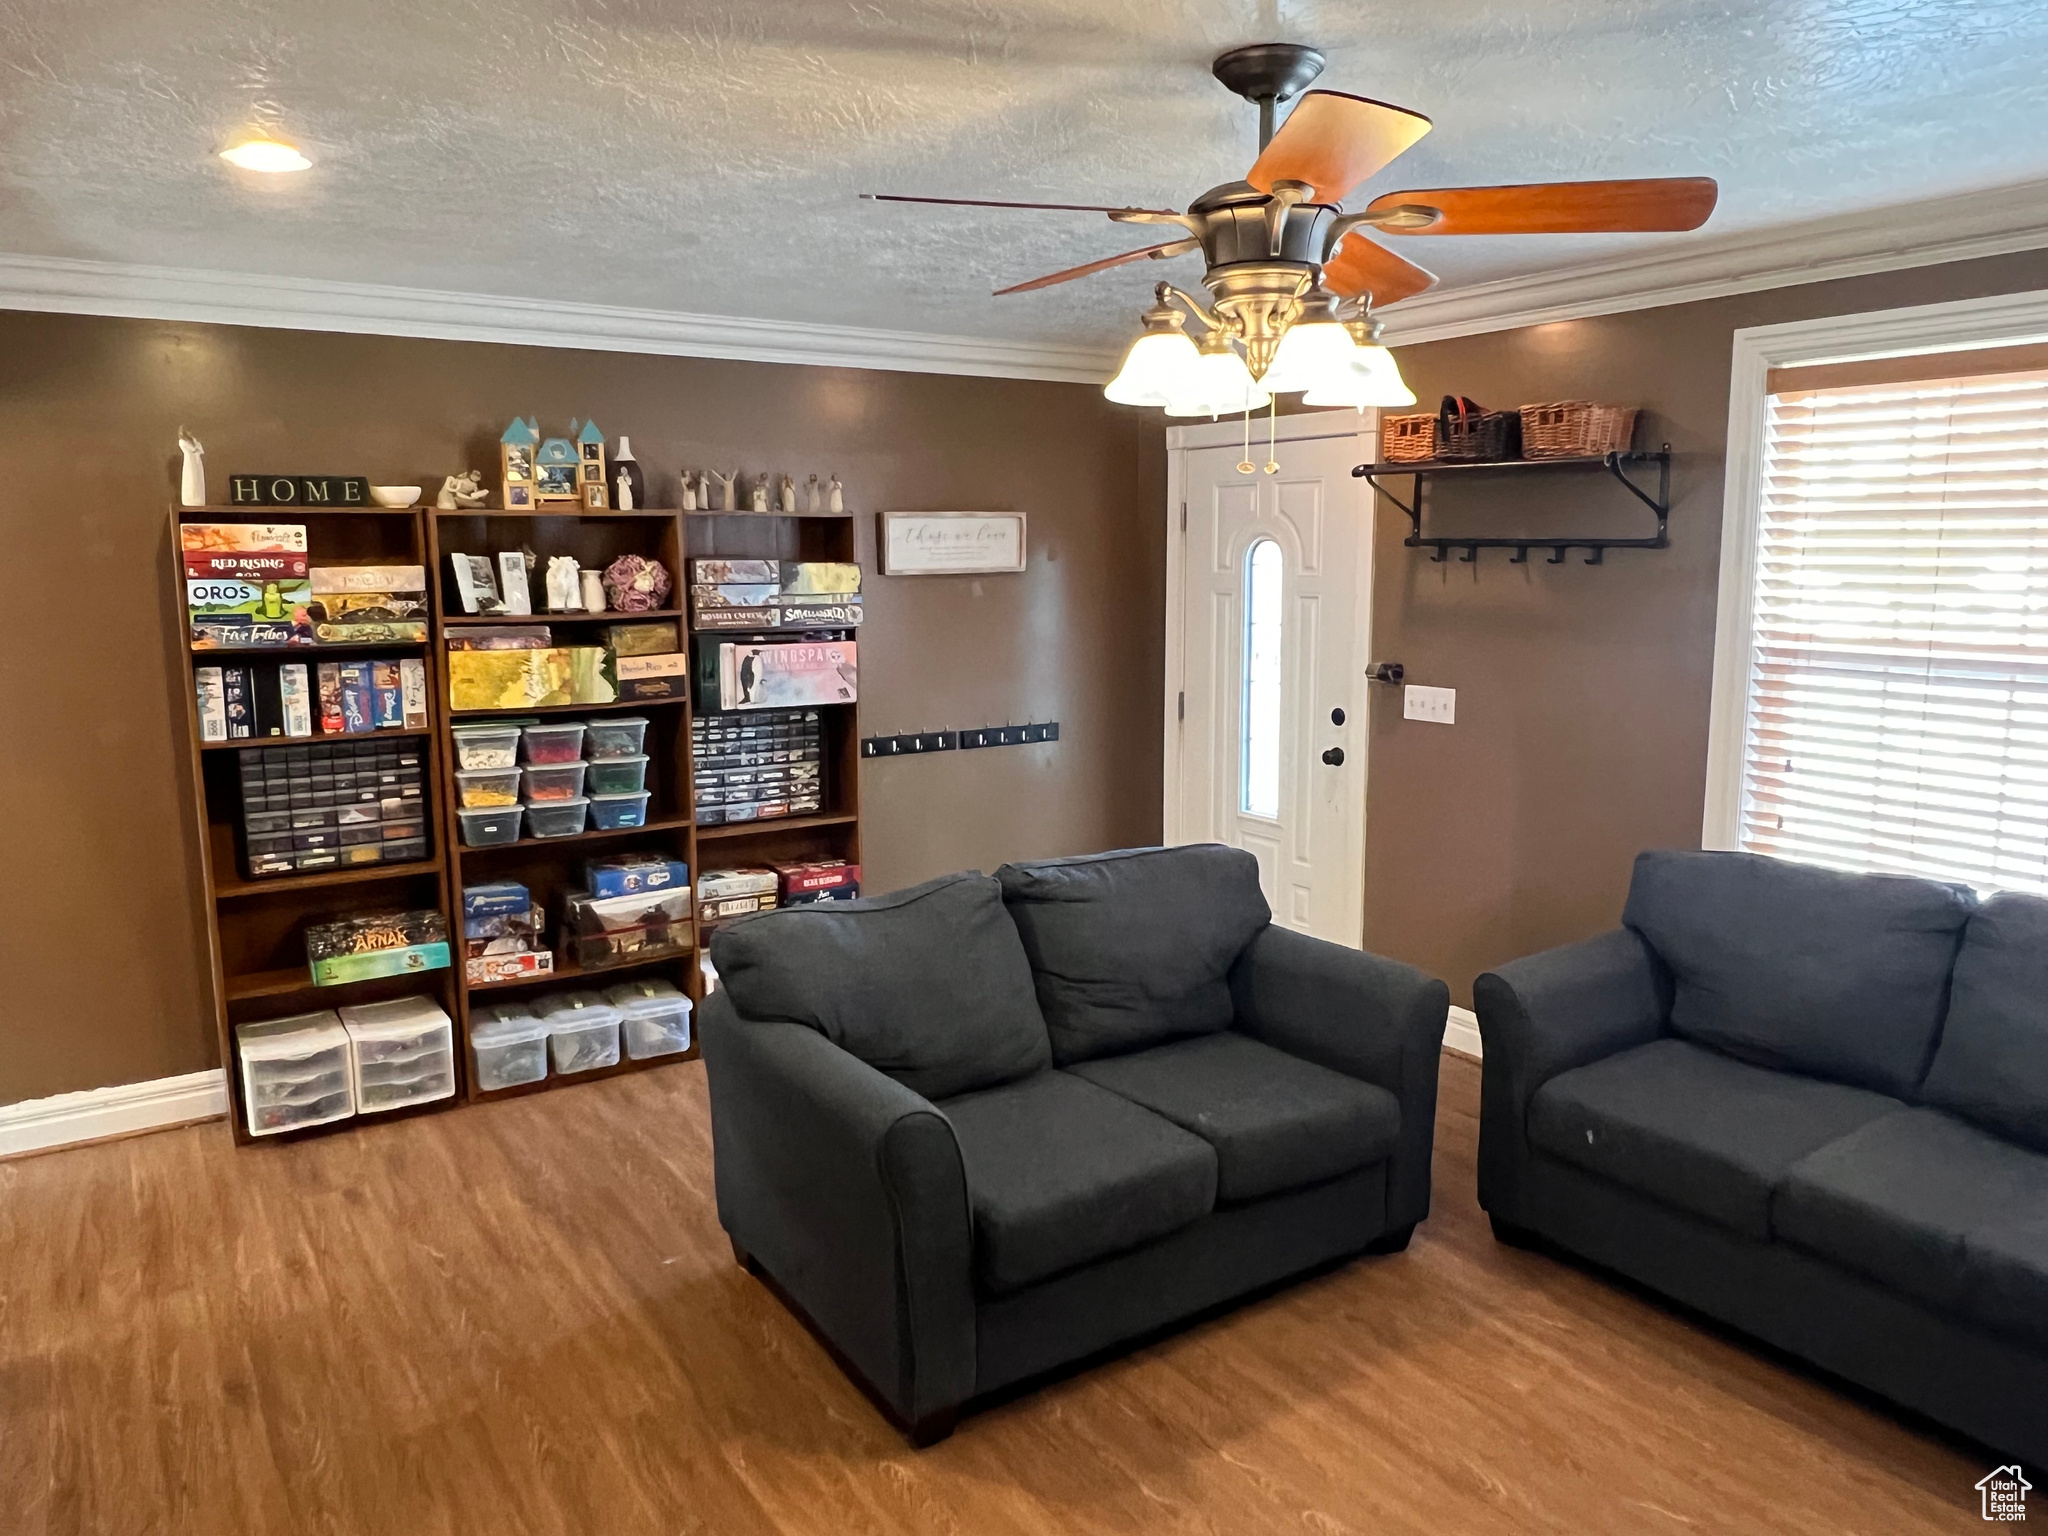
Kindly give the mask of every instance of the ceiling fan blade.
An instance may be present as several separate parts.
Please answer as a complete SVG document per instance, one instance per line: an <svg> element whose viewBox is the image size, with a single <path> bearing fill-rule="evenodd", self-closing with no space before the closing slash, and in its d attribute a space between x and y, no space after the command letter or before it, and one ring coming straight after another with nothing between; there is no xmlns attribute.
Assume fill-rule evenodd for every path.
<svg viewBox="0 0 2048 1536"><path fill-rule="evenodd" d="M996 291L994 297L1045 288L1149 257L1164 259L1198 249L1199 242L1191 237L1145 247L1095 261L1040 277Z"/></svg>
<svg viewBox="0 0 2048 1536"><path fill-rule="evenodd" d="M1316 201L1339 203L1351 190L1393 161L1431 129L1431 120L1416 112L1365 98L1326 90L1312 90L1305 93L1245 177L1255 188L1269 193L1275 180L1301 181L1313 186Z"/></svg>
<svg viewBox="0 0 2048 1536"><path fill-rule="evenodd" d="M1405 207L1435 208L1440 216L1432 222L1410 226L1390 223L1386 232L1405 235L1526 234L1587 232L1679 232L1700 228L1714 209L1719 193L1714 179L1689 177L1496 186L1396 192L1374 199L1365 211L1381 215Z"/></svg>
<svg viewBox="0 0 2048 1536"><path fill-rule="evenodd" d="M1349 234L1323 268L1323 285L1342 299L1369 293L1374 307L1392 304L1426 290L1438 280L1431 273L1358 233Z"/></svg>
<svg viewBox="0 0 2048 1536"><path fill-rule="evenodd" d="M911 195L861 193L859 197L864 200L957 206L1059 211L1101 212L1106 214L1138 212L1173 214L1176 210L1149 209L1119 206L991 200Z"/></svg>

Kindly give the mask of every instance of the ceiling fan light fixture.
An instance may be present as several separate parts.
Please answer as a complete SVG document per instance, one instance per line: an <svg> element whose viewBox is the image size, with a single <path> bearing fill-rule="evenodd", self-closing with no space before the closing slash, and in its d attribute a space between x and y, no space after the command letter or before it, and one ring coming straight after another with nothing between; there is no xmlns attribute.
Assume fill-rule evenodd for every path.
<svg viewBox="0 0 2048 1536"><path fill-rule="evenodd" d="M1254 381L1241 355L1217 332L1205 340L1177 388L1165 404L1165 415L1183 417L1228 415L1265 408L1272 397Z"/></svg>
<svg viewBox="0 0 2048 1536"><path fill-rule="evenodd" d="M1387 407L1404 407L1416 404L1416 396L1406 383L1391 352L1380 343L1381 324L1369 315L1345 323L1355 342L1351 374L1342 380L1333 380L1304 394L1304 404L1318 406Z"/></svg>
<svg viewBox="0 0 2048 1536"><path fill-rule="evenodd" d="M1161 284L1155 304L1143 314L1145 330L1129 347L1117 374L1104 388L1104 396L1113 402L1137 406L1163 406L1183 390L1199 357L1194 342L1185 333L1186 317L1166 301L1166 284Z"/></svg>
<svg viewBox="0 0 2048 1536"><path fill-rule="evenodd" d="M1347 327L1333 319L1306 318L1286 328L1271 365L1258 382L1268 393L1290 393L1341 385L1348 376L1358 349Z"/></svg>

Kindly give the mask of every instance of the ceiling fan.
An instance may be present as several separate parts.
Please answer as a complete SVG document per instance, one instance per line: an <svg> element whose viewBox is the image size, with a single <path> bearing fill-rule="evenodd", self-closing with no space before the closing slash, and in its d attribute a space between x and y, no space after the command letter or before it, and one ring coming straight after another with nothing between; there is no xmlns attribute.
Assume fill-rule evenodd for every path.
<svg viewBox="0 0 2048 1536"><path fill-rule="evenodd" d="M1429 289L1436 277L1366 234L1397 236L1687 231L1700 227L1715 207L1717 184L1704 176L1395 191L1345 213L1343 200L1431 130L1430 119L1407 109L1341 92L1307 89L1325 67L1321 52L1300 44L1266 43L1231 49L1212 62L1215 78L1259 107L1261 151L1245 178L1207 191L1182 210L863 193L876 201L1104 213L1115 222L1177 227L1175 237L997 290L999 296L1033 291L1146 259L1162 260L1201 251L1208 302L1171 283L1159 283L1141 335L1105 393L1126 403L1164 406L1171 415L1207 415L1265 406L1272 394L1306 390L1310 404L1409 404L1414 400L1379 340L1374 311ZM1299 102L1275 131L1275 107L1299 97ZM1189 314L1204 328L1199 346L1184 331Z"/></svg>

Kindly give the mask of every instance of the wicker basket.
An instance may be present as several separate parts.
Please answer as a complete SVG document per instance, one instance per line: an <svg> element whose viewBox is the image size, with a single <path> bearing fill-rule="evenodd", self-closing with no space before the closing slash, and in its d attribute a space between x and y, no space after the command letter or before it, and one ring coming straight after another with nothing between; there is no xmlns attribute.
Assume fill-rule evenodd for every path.
<svg viewBox="0 0 2048 1536"><path fill-rule="evenodd" d="M1521 417L1517 411L1486 411L1470 400L1448 396L1443 400L1437 434L1436 454L1439 459L1453 461L1494 461L1511 460L1520 456Z"/></svg>
<svg viewBox="0 0 2048 1536"><path fill-rule="evenodd" d="M1563 401L1522 406L1520 413L1523 457L1530 458L1589 457L1630 450L1637 409L1584 401Z"/></svg>
<svg viewBox="0 0 2048 1536"><path fill-rule="evenodd" d="M1437 453L1438 415L1429 414L1388 415L1381 418L1381 456L1383 462L1416 462L1433 460Z"/></svg>

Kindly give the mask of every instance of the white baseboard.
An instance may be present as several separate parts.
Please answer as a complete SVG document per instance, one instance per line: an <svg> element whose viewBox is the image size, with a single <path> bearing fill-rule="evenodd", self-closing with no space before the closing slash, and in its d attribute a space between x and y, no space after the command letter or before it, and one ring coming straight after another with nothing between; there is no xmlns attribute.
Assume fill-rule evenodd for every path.
<svg viewBox="0 0 2048 1536"><path fill-rule="evenodd" d="M224 1116L229 1107L226 1079L220 1068L175 1077L93 1089L0 1106L0 1158L102 1140Z"/></svg>
<svg viewBox="0 0 2048 1536"><path fill-rule="evenodd" d="M1453 1005L1450 1009L1443 1043L1445 1048L1476 1061L1482 1059L1482 1044L1476 1016L1471 1010Z"/></svg>

